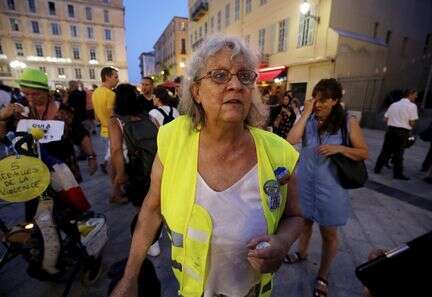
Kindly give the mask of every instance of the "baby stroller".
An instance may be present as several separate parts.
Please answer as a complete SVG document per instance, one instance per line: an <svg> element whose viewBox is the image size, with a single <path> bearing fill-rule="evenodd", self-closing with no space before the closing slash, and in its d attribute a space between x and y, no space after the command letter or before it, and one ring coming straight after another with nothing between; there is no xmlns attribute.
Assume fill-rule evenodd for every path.
<svg viewBox="0 0 432 297"><path fill-rule="evenodd" d="M64 191L58 191L61 180L57 171L50 166L51 173L45 163L51 156L44 156L39 145L38 139L44 136L40 129L32 129L31 133L23 132L9 133L4 141L13 154L0 161L0 170L6 174L6 179L0 180L0 198L13 203L22 202L26 203L26 222L9 228L4 222L0 220L0 230L3 234L1 238L0 259L0 269L8 262L21 255L27 263L27 271L28 275L41 281L66 282L62 296L67 297L75 278L81 271L81 282L85 285L91 285L97 280L101 272L102 252L107 240L107 226L105 216L89 211L90 206L79 188L72 197L65 195ZM63 164L62 169L63 177L68 175L67 166ZM12 187L13 183L18 181L19 185Z"/></svg>

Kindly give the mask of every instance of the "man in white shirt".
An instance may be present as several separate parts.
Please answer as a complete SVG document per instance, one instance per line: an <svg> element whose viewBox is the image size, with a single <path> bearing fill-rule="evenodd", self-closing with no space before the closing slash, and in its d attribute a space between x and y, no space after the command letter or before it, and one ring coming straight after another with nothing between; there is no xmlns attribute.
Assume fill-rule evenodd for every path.
<svg viewBox="0 0 432 297"><path fill-rule="evenodd" d="M377 160L374 172L378 174L381 172L382 168L392 156L394 165L393 170L395 179L405 180L409 180L409 178L403 175L403 158L404 150L412 129L414 127L415 123L418 118L417 105L414 103L417 98L417 90L411 89L405 92L405 97L398 101L390 105L384 116L384 120L388 126L382 150Z"/></svg>

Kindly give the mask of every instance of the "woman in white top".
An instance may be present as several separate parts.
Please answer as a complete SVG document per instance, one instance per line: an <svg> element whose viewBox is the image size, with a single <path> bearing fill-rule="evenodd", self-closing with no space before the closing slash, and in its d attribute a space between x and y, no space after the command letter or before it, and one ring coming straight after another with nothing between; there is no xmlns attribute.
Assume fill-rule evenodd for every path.
<svg viewBox="0 0 432 297"><path fill-rule="evenodd" d="M173 100L173 99L165 88L159 86L154 89L154 95L153 102L156 107L149 112L150 116L154 118L158 122L159 126L166 124L173 120L175 118L179 116L178 110L174 107L170 106Z"/></svg>
<svg viewBox="0 0 432 297"><path fill-rule="evenodd" d="M158 133L158 152L153 165L150 191L142 206L124 275L111 295L116 297L137 296L137 276L150 244L163 217L171 235L173 270L179 282L179 294L185 297L200 296L256 297L271 296L271 273L278 269L287 251L299 234L303 221L298 203L294 170L298 154L286 141L257 127L262 124L258 108L259 100L256 83L258 62L256 57L238 37L210 37L194 54L189 64L181 105L185 113L168 125L161 127Z"/></svg>

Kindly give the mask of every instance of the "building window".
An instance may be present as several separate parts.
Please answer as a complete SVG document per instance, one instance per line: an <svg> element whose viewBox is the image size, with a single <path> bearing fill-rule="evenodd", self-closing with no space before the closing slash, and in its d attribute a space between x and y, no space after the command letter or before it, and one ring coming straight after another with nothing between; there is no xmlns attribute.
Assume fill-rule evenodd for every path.
<svg viewBox="0 0 432 297"><path fill-rule="evenodd" d="M108 10L104 10L104 21L107 23L109 23L110 20L109 15L109 11Z"/></svg>
<svg viewBox="0 0 432 297"><path fill-rule="evenodd" d="M105 29L105 40L112 40L111 31L110 29Z"/></svg>
<svg viewBox="0 0 432 297"><path fill-rule="evenodd" d="M3 54L3 49L1 43L0 46L0 54Z"/></svg>
<svg viewBox="0 0 432 297"><path fill-rule="evenodd" d="M240 0L235 0L235 21L238 21L240 18Z"/></svg>
<svg viewBox="0 0 432 297"><path fill-rule="evenodd" d="M50 1L49 3L48 1L49 14L52 15L56 15L56 12L55 3Z"/></svg>
<svg viewBox="0 0 432 297"><path fill-rule="evenodd" d="M212 16L210 20L210 29L211 33L214 33L214 16Z"/></svg>
<svg viewBox="0 0 432 297"><path fill-rule="evenodd" d="M204 24L204 33L205 37L207 37L208 31L208 24L206 21Z"/></svg>
<svg viewBox="0 0 432 297"><path fill-rule="evenodd" d="M88 20L92 20L92 8L90 7L86 7L85 10L86 19Z"/></svg>
<svg viewBox="0 0 432 297"><path fill-rule="evenodd" d="M202 36L202 32L203 34L202 30L202 26L200 26L199 31L199 37L201 40Z"/></svg>
<svg viewBox="0 0 432 297"><path fill-rule="evenodd" d="M288 23L287 19L285 19L279 22L279 33L278 46L278 50L279 52L286 51L287 49L287 37L288 29L287 27Z"/></svg>
<svg viewBox="0 0 432 297"><path fill-rule="evenodd" d="M31 21L32 31L34 33L38 34L40 33L39 24L37 21Z"/></svg>
<svg viewBox="0 0 432 297"><path fill-rule="evenodd" d="M228 4L230 3L226 4L225 9L225 27L229 26L230 24L230 4Z"/></svg>
<svg viewBox="0 0 432 297"><path fill-rule="evenodd" d="M250 35L248 35L250 34L246 35L245 40L245 42L249 47L250 43Z"/></svg>
<svg viewBox="0 0 432 297"><path fill-rule="evenodd" d="M379 26L379 22L375 22L374 25L373 38L376 39L378 35Z"/></svg>
<svg viewBox="0 0 432 297"><path fill-rule="evenodd" d="M45 73L46 75L46 67L43 66L39 66L39 70Z"/></svg>
<svg viewBox="0 0 432 297"><path fill-rule="evenodd" d="M409 41L408 37L404 37L402 41L401 56L404 57L405 57L407 53L408 41Z"/></svg>
<svg viewBox="0 0 432 297"><path fill-rule="evenodd" d="M113 61L113 54L112 49L106 49L106 61L111 62Z"/></svg>
<svg viewBox="0 0 432 297"><path fill-rule="evenodd" d="M247 14L251 13L252 9L252 0L246 0L245 7L245 13Z"/></svg>
<svg viewBox="0 0 432 297"><path fill-rule="evenodd" d="M87 35L88 39L94 39L94 37L93 28L91 27L87 27Z"/></svg>
<svg viewBox="0 0 432 297"><path fill-rule="evenodd" d="M78 79L82 79L82 75L81 70L80 68L76 68L74 69L75 71L75 78Z"/></svg>
<svg viewBox="0 0 432 297"><path fill-rule="evenodd" d="M17 56L24 56L24 53L22 43L16 42L18 43L15 43L16 50L17 52Z"/></svg>
<svg viewBox="0 0 432 297"><path fill-rule="evenodd" d="M267 2L267 0L260 0L260 6L262 6L266 4Z"/></svg>
<svg viewBox="0 0 432 297"><path fill-rule="evenodd" d="M60 25L57 23L51 23L52 35L60 35L61 29L60 30Z"/></svg>
<svg viewBox="0 0 432 297"><path fill-rule="evenodd" d="M75 16L74 6L72 5L68 5L68 17L72 18L76 17Z"/></svg>
<svg viewBox="0 0 432 297"><path fill-rule="evenodd" d="M72 51L73 51L73 57L75 60L79 60L80 58L80 49L78 47L74 47Z"/></svg>
<svg viewBox="0 0 432 297"><path fill-rule="evenodd" d="M56 58L60 58L64 57L62 55L62 50L61 46L54 46L55 56Z"/></svg>
<svg viewBox="0 0 432 297"><path fill-rule="evenodd" d="M218 32L221 31L221 23L222 15L222 11L219 11L217 14L217 30Z"/></svg>
<svg viewBox="0 0 432 297"><path fill-rule="evenodd" d="M90 52L90 60L94 60L98 59L96 57L96 50L93 48L91 48L89 54Z"/></svg>
<svg viewBox="0 0 432 297"><path fill-rule="evenodd" d="M259 45L259 49L261 53L264 53L265 45L265 29L260 29L259 32L259 41L258 39L259 44L257 45Z"/></svg>
<svg viewBox="0 0 432 297"><path fill-rule="evenodd" d="M59 77L60 75L64 75L65 73L64 68L57 68L58 73Z"/></svg>
<svg viewBox="0 0 432 297"><path fill-rule="evenodd" d="M15 10L15 1L13 0L7 0L7 8L10 10Z"/></svg>
<svg viewBox="0 0 432 297"><path fill-rule="evenodd" d="M89 71L89 78L93 80L96 79L95 70L96 69L90 68Z"/></svg>
<svg viewBox="0 0 432 297"><path fill-rule="evenodd" d="M388 45L390 44L392 35L392 31L390 30L388 30L386 34L385 44L386 43Z"/></svg>
<svg viewBox="0 0 432 297"><path fill-rule="evenodd" d="M314 41L314 31L316 24L316 20L311 17L311 12L309 12L309 13L305 15L301 14L300 17L299 27L298 38L298 42L297 46L298 48L312 45Z"/></svg>
<svg viewBox="0 0 432 297"><path fill-rule="evenodd" d="M10 22L11 28L12 31L16 31L16 32L20 31L19 26L19 22L18 20L14 18L10 18Z"/></svg>
<svg viewBox="0 0 432 297"><path fill-rule="evenodd" d="M187 27L186 22L181 22L181 31L186 31L187 29Z"/></svg>
<svg viewBox="0 0 432 297"><path fill-rule="evenodd" d="M77 37L78 35L77 26L75 25L70 25L70 32L72 37Z"/></svg>
<svg viewBox="0 0 432 297"><path fill-rule="evenodd" d="M35 0L29 0L27 1L28 7L29 12L34 13L36 13L36 7Z"/></svg>
<svg viewBox="0 0 432 297"><path fill-rule="evenodd" d="M428 52L432 45L432 42L431 33L429 33L426 35L424 48L423 51L425 55Z"/></svg>
<svg viewBox="0 0 432 297"><path fill-rule="evenodd" d="M186 54L186 41L183 37L181 40L181 54Z"/></svg>

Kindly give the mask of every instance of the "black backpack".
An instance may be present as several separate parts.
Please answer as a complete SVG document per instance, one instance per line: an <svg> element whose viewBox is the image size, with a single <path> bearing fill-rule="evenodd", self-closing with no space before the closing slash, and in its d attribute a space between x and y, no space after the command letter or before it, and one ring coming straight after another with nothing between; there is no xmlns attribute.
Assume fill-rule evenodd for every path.
<svg viewBox="0 0 432 297"><path fill-rule="evenodd" d="M125 188L127 196L135 206L140 206L150 187L150 177L152 166L157 150L157 135L158 129L154 123L151 120L149 114L141 114L139 120L132 120L129 116L119 117L123 125L123 136L128 152L129 163L124 166L128 175L128 182Z"/></svg>
<svg viewBox="0 0 432 297"><path fill-rule="evenodd" d="M174 111L173 107L170 106L170 111L168 115L162 108L156 108L163 116L164 117L163 124L164 125L170 122L175 119L173 115L173 111Z"/></svg>

